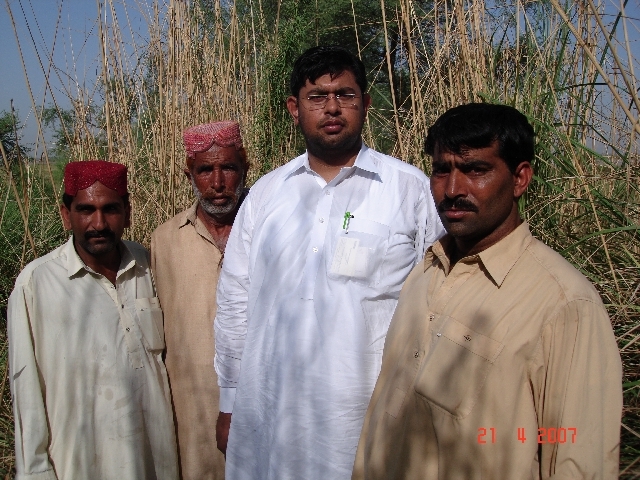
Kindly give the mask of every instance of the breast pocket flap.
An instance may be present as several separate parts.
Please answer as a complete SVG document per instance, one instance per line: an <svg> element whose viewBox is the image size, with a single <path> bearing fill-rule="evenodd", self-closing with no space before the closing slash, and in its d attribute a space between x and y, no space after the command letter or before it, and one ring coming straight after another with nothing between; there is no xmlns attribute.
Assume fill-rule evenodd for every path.
<svg viewBox="0 0 640 480"><path fill-rule="evenodd" d="M479 333L452 319L446 322L440 333L445 337L475 354L483 358L491 363L493 363L500 353L504 345L499 342Z"/></svg>
<svg viewBox="0 0 640 480"><path fill-rule="evenodd" d="M372 220L361 218L357 218L353 217L349 222L349 231L355 231L385 238L385 239L389 237L390 231L390 226Z"/></svg>

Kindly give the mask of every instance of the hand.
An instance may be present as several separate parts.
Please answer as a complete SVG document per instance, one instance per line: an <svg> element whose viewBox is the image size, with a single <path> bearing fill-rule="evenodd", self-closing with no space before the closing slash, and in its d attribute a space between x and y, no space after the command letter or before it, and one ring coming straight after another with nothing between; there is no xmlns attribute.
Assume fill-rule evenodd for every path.
<svg viewBox="0 0 640 480"><path fill-rule="evenodd" d="M226 452L229 433L231 421L232 414L220 412L217 420L216 429L216 436L217 448L224 454L226 459Z"/></svg>

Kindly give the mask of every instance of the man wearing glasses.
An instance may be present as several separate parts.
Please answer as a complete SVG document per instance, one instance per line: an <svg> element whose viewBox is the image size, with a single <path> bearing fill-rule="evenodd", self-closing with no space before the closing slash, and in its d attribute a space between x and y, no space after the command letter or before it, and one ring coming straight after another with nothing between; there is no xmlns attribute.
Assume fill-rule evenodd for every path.
<svg viewBox="0 0 640 480"><path fill-rule="evenodd" d="M292 94L287 100L288 109L305 138L307 152L257 181L237 215L227 246L217 294L218 308L215 323L216 351L215 365L221 387L220 408L217 430L219 448L227 453L226 480L241 479L349 479L364 415L380 368L385 337L402 285L410 270L422 257L425 249L443 233L431 195L428 178L417 168L366 147L360 135L371 100L366 91L366 75L362 62L344 49L333 47L316 47L306 51L295 63L290 82Z"/></svg>

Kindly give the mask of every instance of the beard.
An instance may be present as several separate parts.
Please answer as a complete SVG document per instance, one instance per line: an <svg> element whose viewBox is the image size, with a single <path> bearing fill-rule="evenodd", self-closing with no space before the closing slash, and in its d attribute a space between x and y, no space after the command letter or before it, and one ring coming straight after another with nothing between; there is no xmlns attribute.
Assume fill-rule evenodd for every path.
<svg viewBox="0 0 640 480"><path fill-rule="evenodd" d="M227 197L227 201L221 205L214 204L212 200L204 196L195 183L193 179L191 179L192 189L200 205L205 212L214 217L226 215L232 212L236 207L244 189L244 182L239 183L232 197Z"/></svg>
<svg viewBox="0 0 640 480"><path fill-rule="evenodd" d="M106 229L101 231L87 231L82 238L78 239L78 243L85 251L94 256L99 256L107 254L114 250L116 248L119 241L116 237L115 233L110 229ZM98 238L103 239L101 243L96 244L89 241L94 238Z"/></svg>
<svg viewBox="0 0 640 480"><path fill-rule="evenodd" d="M339 122L344 126L344 130L337 134L326 134L320 131L327 119L324 119L311 127L307 120L299 123L300 129L304 137L307 150L316 157L325 160L335 156L340 156L346 153L356 153L360 150L362 143L362 129L364 122L364 115L362 118L351 122L340 118L330 119Z"/></svg>

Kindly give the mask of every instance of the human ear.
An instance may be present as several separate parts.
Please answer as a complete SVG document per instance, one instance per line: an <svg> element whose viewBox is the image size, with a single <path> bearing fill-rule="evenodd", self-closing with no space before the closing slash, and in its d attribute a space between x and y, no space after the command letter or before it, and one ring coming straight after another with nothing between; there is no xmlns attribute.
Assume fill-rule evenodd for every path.
<svg viewBox="0 0 640 480"><path fill-rule="evenodd" d="M365 113L367 112L372 102L371 97L368 93L364 93L363 96L363 104Z"/></svg>
<svg viewBox="0 0 640 480"><path fill-rule="evenodd" d="M125 206L125 225L124 223L125 228L129 228L131 224L131 207L130 203L127 203Z"/></svg>
<svg viewBox="0 0 640 480"><path fill-rule="evenodd" d="M70 212L68 208L63 204L61 204L60 207L60 212L65 230L72 230L70 219Z"/></svg>
<svg viewBox="0 0 640 480"><path fill-rule="evenodd" d="M294 96L289 96L287 99L287 108L294 120L294 124L297 126L298 125L299 111L298 99Z"/></svg>
<svg viewBox="0 0 640 480"><path fill-rule="evenodd" d="M533 173L531 165L529 161L524 161L519 164L516 168L513 174L514 180L514 198L519 198L523 195L532 179Z"/></svg>

